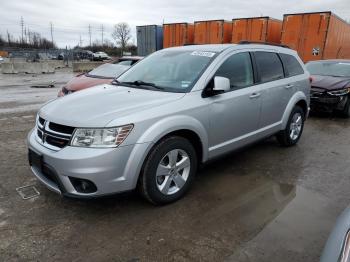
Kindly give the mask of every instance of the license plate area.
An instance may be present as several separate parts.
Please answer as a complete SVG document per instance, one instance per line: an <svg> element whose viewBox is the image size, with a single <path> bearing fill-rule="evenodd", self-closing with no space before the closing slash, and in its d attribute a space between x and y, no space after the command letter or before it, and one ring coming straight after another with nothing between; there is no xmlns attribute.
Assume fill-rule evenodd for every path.
<svg viewBox="0 0 350 262"><path fill-rule="evenodd" d="M35 152L29 149L28 154L28 158L30 166L31 166L39 170L40 171L42 170L42 166L43 160L41 159L43 159L42 155Z"/></svg>

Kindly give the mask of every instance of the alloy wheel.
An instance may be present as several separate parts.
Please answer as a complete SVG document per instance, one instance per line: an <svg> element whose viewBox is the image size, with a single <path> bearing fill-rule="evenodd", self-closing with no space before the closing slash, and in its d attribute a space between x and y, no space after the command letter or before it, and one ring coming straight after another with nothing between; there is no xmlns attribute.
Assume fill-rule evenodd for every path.
<svg viewBox="0 0 350 262"><path fill-rule="evenodd" d="M180 149L175 149L170 151L163 157L158 165L156 173L156 182L158 190L165 195L171 195L177 192L185 185L190 173L191 166L191 162L188 154L184 150Z"/></svg>
<svg viewBox="0 0 350 262"><path fill-rule="evenodd" d="M292 120L290 124L290 128L289 133L291 140L293 140L293 141L299 138L300 134L301 134L303 121L302 116L301 114L297 112L297 113L294 114Z"/></svg>

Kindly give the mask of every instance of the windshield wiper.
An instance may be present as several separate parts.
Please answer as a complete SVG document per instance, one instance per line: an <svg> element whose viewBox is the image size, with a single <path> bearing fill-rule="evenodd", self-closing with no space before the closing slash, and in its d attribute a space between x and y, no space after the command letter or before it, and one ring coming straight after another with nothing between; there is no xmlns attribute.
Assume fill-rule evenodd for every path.
<svg viewBox="0 0 350 262"><path fill-rule="evenodd" d="M113 85L120 85L120 82L116 79L112 79L114 80L110 83Z"/></svg>
<svg viewBox="0 0 350 262"><path fill-rule="evenodd" d="M156 85L155 83L147 82L145 82L141 80L135 80L137 81L123 82L117 82L120 84L124 84L136 86L149 86L155 88L155 89L164 90L164 88Z"/></svg>

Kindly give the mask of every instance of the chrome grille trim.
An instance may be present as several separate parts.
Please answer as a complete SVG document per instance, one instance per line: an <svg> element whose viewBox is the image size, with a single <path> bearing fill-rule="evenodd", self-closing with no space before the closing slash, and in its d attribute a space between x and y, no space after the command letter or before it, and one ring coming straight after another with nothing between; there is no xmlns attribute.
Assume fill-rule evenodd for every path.
<svg viewBox="0 0 350 262"><path fill-rule="evenodd" d="M73 130L72 134L63 133L50 129L49 126L50 122L40 117L39 117L36 124L36 130L37 128L36 136L36 140L42 145L49 149L57 151L62 149L63 148L68 145L74 132ZM42 125L42 120L44 120L43 124Z"/></svg>

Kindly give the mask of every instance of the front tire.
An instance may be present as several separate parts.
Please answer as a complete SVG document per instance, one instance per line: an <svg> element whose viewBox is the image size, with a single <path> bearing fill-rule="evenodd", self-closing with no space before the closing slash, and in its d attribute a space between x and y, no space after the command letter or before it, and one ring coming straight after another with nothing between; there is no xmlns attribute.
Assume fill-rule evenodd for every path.
<svg viewBox="0 0 350 262"><path fill-rule="evenodd" d="M343 111L342 114L345 118L350 118L350 96L348 96L347 99L347 103L346 103Z"/></svg>
<svg viewBox="0 0 350 262"><path fill-rule="evenodd" d="M278 142L283 146L287 147L295 145L299 140L302 134L304 126L305 118L305 114L302 108L298 106L295 106L292 111L289 118L286 128L278 133L276 137L277 137Z"/></svg>
<svg viewBox="0 0 350 262"><path fill-rule="evenodd" d="M192 144L185 138L176 136L172 136L164 139L153 147L142 168L139 180L139 188L143 196L149 201L154 204L165 204L173 202L181 198L189 189L193 181L197 168L197 157L196 152Z"/></svg>

